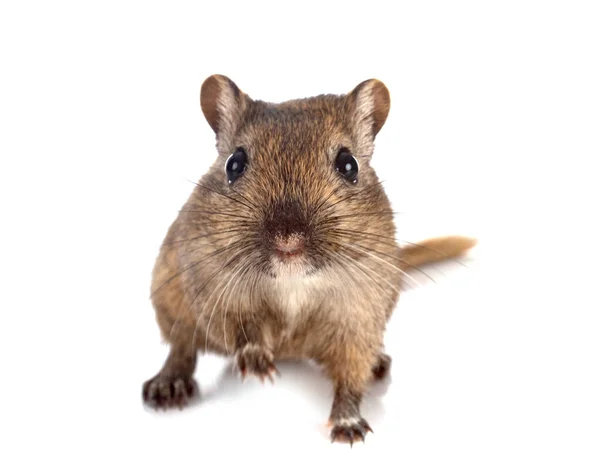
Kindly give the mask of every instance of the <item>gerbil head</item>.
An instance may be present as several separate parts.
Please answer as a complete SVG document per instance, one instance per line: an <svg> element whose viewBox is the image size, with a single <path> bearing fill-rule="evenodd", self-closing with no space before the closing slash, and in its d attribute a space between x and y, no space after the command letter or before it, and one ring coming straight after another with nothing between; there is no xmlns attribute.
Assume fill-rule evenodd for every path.
<svg viewBox="0 0 600 472"><path fill-rule="evenodd" d="M370 163L374 148L374 140L387 118L390 105L389 93L384 84L376 79L366 80L345 95L325 95L275 104L254 100L244 93L227 76L213 75L203 83L200 97L202 112L216 135L218 159L199 184L194 204L210 211L209 215L200 215L212 229L223 231L223 248L227 244L252 267L272 277L308 275L326 267L345 265L346 258L361 258L361 251L357 245L372 246L367 237L361 237L360 233L392 237L395 230L388 200Z"/></svg>

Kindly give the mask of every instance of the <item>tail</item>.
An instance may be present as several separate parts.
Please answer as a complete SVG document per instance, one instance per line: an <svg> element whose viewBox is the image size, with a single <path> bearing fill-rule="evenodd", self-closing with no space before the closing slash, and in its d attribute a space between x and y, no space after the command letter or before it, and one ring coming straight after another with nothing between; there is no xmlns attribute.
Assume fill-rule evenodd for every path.
<svg viewBox="0 0 600 472"><path fill-rule="evenodd" d="M400 254L402 260L409 270L411 267L415 268L427 264L455 258L461 255L476 245L478 240L460 236L447 236L428 239L418 243L403 247Z"/></svg>

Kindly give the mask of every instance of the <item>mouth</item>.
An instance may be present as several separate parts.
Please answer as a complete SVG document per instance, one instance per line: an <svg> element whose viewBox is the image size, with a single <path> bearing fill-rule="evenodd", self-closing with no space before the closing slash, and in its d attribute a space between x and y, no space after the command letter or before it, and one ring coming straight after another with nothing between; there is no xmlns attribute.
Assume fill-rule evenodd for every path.
<svg viewBox="0 0 600 472"><path fill-rule="evenodd" d="M273 244L271 258L271 265L274 276L289 276L293 275L300 276L307 275L314 269L307 256L305 240L301 235L293 235L288 237L277 237Z"/></svg>
<svg viewBox="0 0 600 472"><path fill-rule="evenodd" d="M273 254L271 258L271 264L272 272L275 277L284 276L290 276L294 275L299 276L307 275L313 268L307 259L302 253L298 252L293 254L287 253L282 254L278 253Z"/></svg>

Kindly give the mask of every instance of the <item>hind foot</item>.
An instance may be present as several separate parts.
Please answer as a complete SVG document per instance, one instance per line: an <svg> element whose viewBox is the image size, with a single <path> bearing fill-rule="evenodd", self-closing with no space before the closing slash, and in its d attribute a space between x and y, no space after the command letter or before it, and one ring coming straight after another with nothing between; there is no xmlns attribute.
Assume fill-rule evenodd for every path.
<svg viewBox="0 0 600 472"><path fill-rule="evenodd" d="M378 358L376 363L372 369L372 373L375 380L380 380L386 377L389 373L392 359L388 354L381 353Z"/></svg>
<svg viewBox="0 0 600 472"><path fill-rule="evenodd" d="M369 432L373 432L367 421L360 417L355 417L351 418L340 418L333 421L330 436L332 442L341 442L348 443L352 446L355 441L359 441L364 442L366 434Z"/></svg>

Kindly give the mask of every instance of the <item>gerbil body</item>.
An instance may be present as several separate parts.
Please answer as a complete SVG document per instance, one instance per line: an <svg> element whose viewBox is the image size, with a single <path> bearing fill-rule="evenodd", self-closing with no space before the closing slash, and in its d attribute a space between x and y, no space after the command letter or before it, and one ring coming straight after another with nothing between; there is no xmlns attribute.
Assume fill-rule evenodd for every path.
<svg viewBox="0 0 600 472"><path fill-rule="evenodd" d="M474 241L459 237L434 240L402 250L395 242L395 227L390 204L370 162L376 135L384 124L389 108L389 95L384 85L377 80L364 81L347 96L328 95L276 104L253 101L225 76L210 76L201 87L201 107L217 138L218 158L207 174L200 180L168 232L157 259L153 275L152 300L162 334L172 349L161 371L144 384L144 400L157 407L182 406L195 391L193 378L198 350L234 356L242 375L273 376L277 359L313 359L322 365L334 383L335 393L330 419L333 440L361 440L370 428L359 412L360 400L371 379L385 376L391 360L383 351L383 337L386 324L396 304L406 270L430 261L455 256L472 246Z"/></svg>

